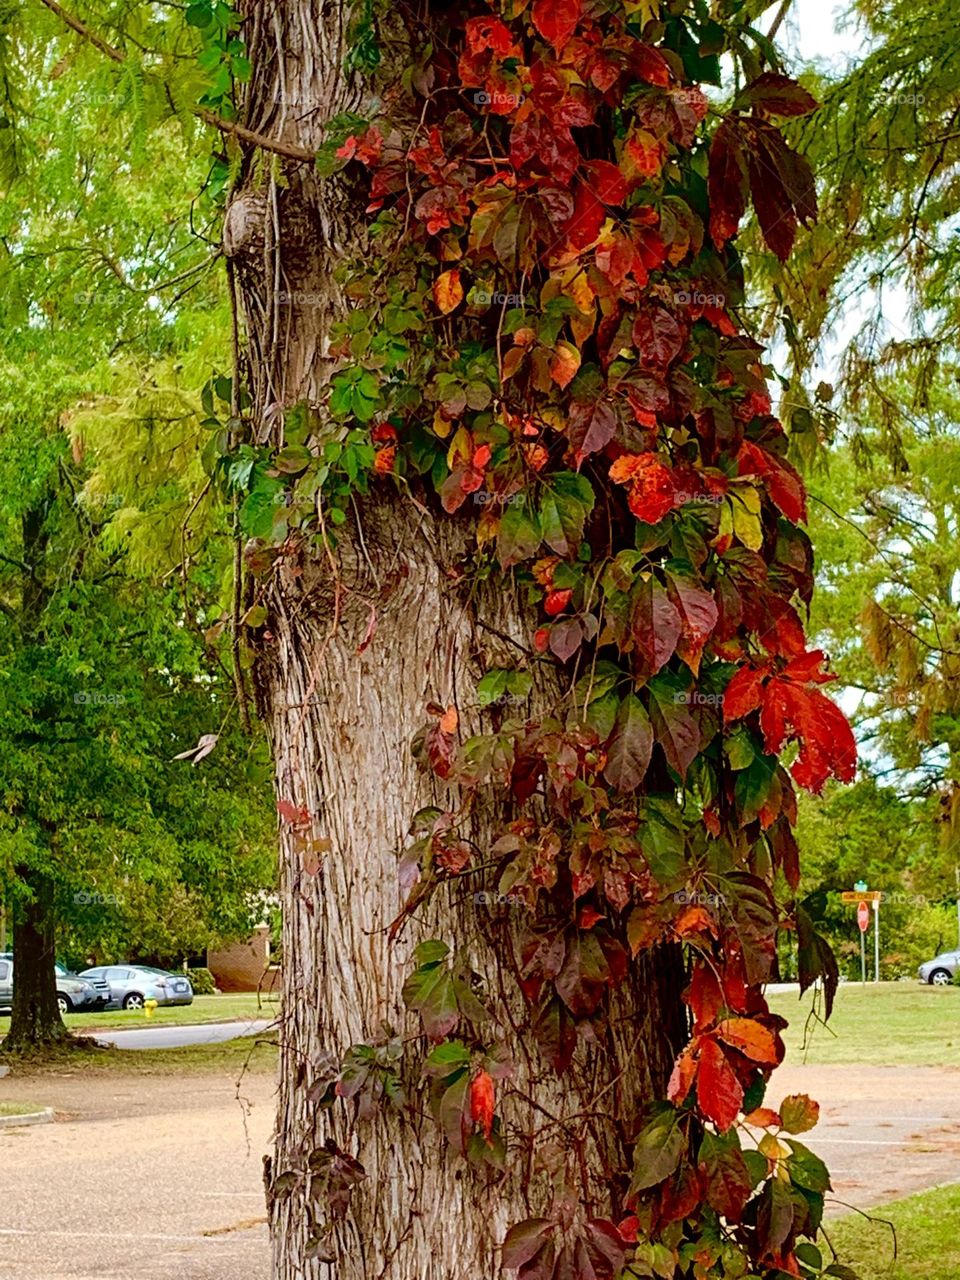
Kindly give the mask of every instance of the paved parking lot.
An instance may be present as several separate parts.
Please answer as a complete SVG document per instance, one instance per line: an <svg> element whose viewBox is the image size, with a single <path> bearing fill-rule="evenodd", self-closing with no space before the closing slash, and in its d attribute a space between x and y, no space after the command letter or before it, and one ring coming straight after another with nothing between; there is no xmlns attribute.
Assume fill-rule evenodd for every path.
<svg viewBox="0 0 960 1280"><path fill-rule="evenodd" d="M842 1212L845 1204L865 1208L960 1178L960 1067L855 1066L851 1065L810 1066L802 1064L782 1066L775 1074L768 1091L768 1102L774 1106L790 1092L805 1092L821 1102L821 1120L815 1129L800 1138L825 1160L831 1172L835 1192L827 1212Z"/></svg>
<svg viewBox="0 0 960 1280"><path fill-rule="evenodd" d="M58 1110L57 1122L37 1127L0 1130L0 1280L269 1280L269 1256L261 1181L262 1157L268 1146L273 1120L273 1078L262 1074L245 1077L239 1102L232 1079L101 1076L86 1080L77 1075L24 1082L0 1079L0 1100L42 1099Z"/></svg>
<svg viewBox="0 0 960 1280"><path fill-rule="evenodd" d="M268 1147L273 1117L273 1079L265 1075L249 1075L241 1085L242 1105L232 1079L97 1075L85 1079L77 1073L38 1080L0 1079L0 1100L36 1100L56 1107L58 1122L33 1128L0 1130L0 1280L269 1280L269 1258L261 1184L261 1157ZM766 1100L773 1106L790 1092L807 1092L823 1101L821 1124L802 1139L825 1158L834 1176L835 1198L829 1212L843 1212L843 1202L865 1208L960 1176L960 1069L891 1067L807 1066L798 1063L777 1071Z"/></svg>

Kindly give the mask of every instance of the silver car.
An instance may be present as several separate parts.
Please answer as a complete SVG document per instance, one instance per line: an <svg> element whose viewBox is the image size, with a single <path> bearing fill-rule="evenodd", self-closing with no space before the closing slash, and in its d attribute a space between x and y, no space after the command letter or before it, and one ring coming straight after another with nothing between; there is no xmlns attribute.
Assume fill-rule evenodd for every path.
<svg viewBox="0 0 960 1280"><path fill-rule="evenodd" d="M83 971L80 976L90 981L102 981L108 984L110 992L110 1006L127 1010L141 1010L147 1000L153 1000L160 1006L189 1005L193 1003L193 991L189 980L183 975L144 965L111 965L94 967Z"/></svg>
<svg viewBox="0 0 960 1280"><path fill-rule="evenodd" d="M61 1017L73 1012L100 1011L107 1006L110 996L109 989L105 983L82 979L59 964L55 965L57 1001ZM11 953L0 953L0 1011L8 1011L12 1008L14 979L13 957Z"/></svg>
<svg viewBox="0 0 960 1280"><path fill-rule="evenodd" d="M960 949L942 953L931 960L919 966L918 975L920 981L933 985L947 986L952 983L960 967Z"/></svg>

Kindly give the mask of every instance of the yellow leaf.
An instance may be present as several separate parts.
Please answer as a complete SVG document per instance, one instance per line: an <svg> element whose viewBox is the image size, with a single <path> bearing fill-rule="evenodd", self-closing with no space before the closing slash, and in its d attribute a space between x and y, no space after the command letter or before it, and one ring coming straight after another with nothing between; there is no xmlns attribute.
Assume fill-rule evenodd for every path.
<svg viewBox="0 0 960 1280"><path fill-rule="evenodd" d="M561 340L557 344L549 364L550 377L563 389L567 387L574 377L579 369L581 360L580 353L572 344Z"/></svg>
<svg viewBox="0 0 960 1280"><path fill-rule="evenodd" d="M433 429L439 438L446 439L450 434L452 427L452 422L444 417L441 411L437 409L434 416L433 423Z"/></svg>
<svg viewBox="0 0 960 1280"><path fill-rule="evenodd" d="M449 314L463 301L464 292L460 279L460 270L454 268L444 272L434 281L432 289L434 302L443 315Z"/></svg>
<svg viewBox="0 0 960 1280"><path fill-rule="evenodd" d="M750 550L759 551L763 541L762 525L758 515L750 509L742 494L731 494L729 498L731 506L734 532L737 538Z"/></svg>
<svg viewBox="0 0 960 1280"><path fill-rule="evenodd" d="M448 449L447 459L450 470L454 470L462 459L471 455L471 437L462 425L455 433Z"/></svg>
<svg viewBox="0 0 960 1280"><path fill-rule="evenodd" d="M658 19L660 15L660 0L624 0L624 7L628 15L634 20L639 19L642 24Z"/></svg>

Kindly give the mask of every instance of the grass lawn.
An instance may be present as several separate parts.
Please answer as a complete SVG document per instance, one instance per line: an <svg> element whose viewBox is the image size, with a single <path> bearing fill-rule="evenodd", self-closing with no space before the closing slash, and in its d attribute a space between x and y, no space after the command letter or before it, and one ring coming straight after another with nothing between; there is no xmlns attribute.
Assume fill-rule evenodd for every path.
<svg viewBox="0 0 960 1280"><path fill-rule="evenodd" d="M40 1111L43 1109L40 1105L23 1102L6 1102L0 1101L0 1118L32 1114Z"/></svg>
<svg viewBox="0 0 960 1280"><path fill-rule="evenodd" d="M795 1063L802 1060L814 1064L931 1065L960 1067L960 987L937 988L911 983L890 983L873 984L845 983L839 989L832 1017L826 1026L807 1019L814 1007L814 995L809 990L801 1000L795 993L772 993L768 1000L773 1011L789 1019L790 1025L784 1036L787 1047L787 1061Z"/></svg>
<svg viewBox="0 0 960 1280"><path fill-rule="evenodd" d="M218 1044L207 1044L160 1050L124 1050L81 1044L60 1051L42 1061L18 1060L11 1063L17 1078L55 1076L79 1072L131 1076L167 1075L177 1077L211 1074L229 1075L239 1079L244 1073L275 1074L277 1066L277 1043L269 1034L256 1037L244 1037Z"/></svg>
<svg viewBox="0 0 960 1280"><path fill-rule="evenodd" d="M827 1226L829 1236L842 1261L857 1271L861 1280L956 1280L960 1275L960 1183L920 1194L876 1208L872 1214L892 1222L896 1230L897 1258L893 1258L893 1236L888 1225L880 1222L870 1222L858 1215L847 1216Z"/></svg>
<svg viewBox="0 0 960 1280"><path fill-rule="evenodd" d="M278 1013L279 1005L276 997L261 996L259 1002L256 994L196 996L190 1006L158 1007L149 1020L143 1011L117 1011L71 1014L64 1019L68 1029L88 1031L171 1025L190 1025L241 1020L272 1019ZM0 1038L9 1030L9 1016L2 1016L0 1020Z"/></svg>

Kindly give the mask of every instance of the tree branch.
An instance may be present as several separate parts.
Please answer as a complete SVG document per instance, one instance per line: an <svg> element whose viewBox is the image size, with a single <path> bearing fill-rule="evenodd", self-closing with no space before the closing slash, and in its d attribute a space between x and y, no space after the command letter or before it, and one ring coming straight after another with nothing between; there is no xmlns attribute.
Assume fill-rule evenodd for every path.
<svg viewBox="0 0 960 1280"><path fill-rule="evenodd" d="M194 107L191 114L222 133L233 135L239 140L297 161L312 163L315 159L315 152L281 140L272 138L233 121L229 121L203 107ZM120 65L126 60L121 50L111 45L77 18L68 12L55 0L41 0L42 4L52 12L67 26L105 56Z"/></svg>
<svg viewBox="0 0 960 1280"><path fill-rule="evenodd" d="M41 0L41 2L63 22L84 39L90 43L111 60L122 64L125 60L123 53L109 44L78 19L64 10L55 0Z"/></svg>

